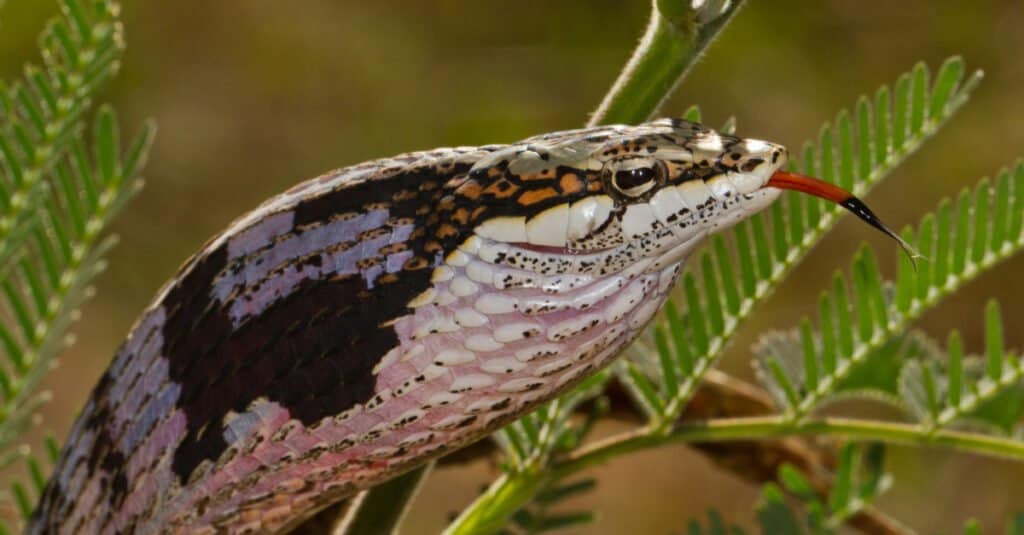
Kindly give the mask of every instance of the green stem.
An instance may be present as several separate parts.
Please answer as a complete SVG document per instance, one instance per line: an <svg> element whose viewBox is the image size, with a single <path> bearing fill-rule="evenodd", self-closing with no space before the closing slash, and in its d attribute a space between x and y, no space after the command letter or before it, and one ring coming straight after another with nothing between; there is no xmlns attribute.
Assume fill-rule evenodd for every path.
<svg viewBox="0 0 1024 535"><path fill-rule="evenodd" d="M442 535L486 535L496 533L505 528L509 518L518 510L529 503L546 482L551 481L550 474L546 470L531 469L521 472L504 474L492 483L486 492L482 495L455 520L449 526Z"/></svg>
<svg viewBox="0 0 1024 535"><path fill-rule="evenodd" d="M886 442L892 444L937 446L980 455L1011 458L1024 462L1024 443L1003 438L975 433L948 430L930 431L916 424L841 418L824 418L793 422L781 416L764 416L760 417L731 418L681 424L667 434L657 434L644 429L613 436L578 451L553 466L546 476L556 479L564 478L618 456L672 443L719 442L781 438L810 435L840 437L853 440Z"/></svg>
<svg viewBox="0 0 1024 535"><path fill-rule="evenodd" d="M611 89L589 121L590 126L618 123L637 123L648 119L671 93L706 48L743 4L742 0L733 1L717 16L703 24L699 23L697 12L689 7L689 0L654 0L649 23L643 38ZM703 9L714 9L712 5L721 5L716 1L708 1Z"/></svg>
<svg viewBox="0 0 1024 535"><path fill-rule="evenodd" d="M946 430L933 431L916 424L843 418L824 418L795 421L782 416L750 417L717 419L679 424L666 434L657 428L647 427L615 435L574 452L567 457L543 469L532 469L502 476L450 526L445 535L489 534L499 532L513 513L529 502L540 488L552 481L559 481L623 455L676 443L749 441L805 436L831 437L894 444L941 447L962 452L1024 461L1024 443L985 434Z"/></svg>

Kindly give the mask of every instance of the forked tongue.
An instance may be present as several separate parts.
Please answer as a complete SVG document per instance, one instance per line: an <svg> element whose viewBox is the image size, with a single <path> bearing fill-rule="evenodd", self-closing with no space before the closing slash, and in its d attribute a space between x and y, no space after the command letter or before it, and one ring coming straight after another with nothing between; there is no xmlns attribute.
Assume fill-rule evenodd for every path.
<svg viewBox="0 0 1024 535"><path fill-rule="evenodd" d="M921 256L915 249L881 221L863 202L852 194L833 184L814 178L785 171L776 171L765 186L802 192L836 203L850 211L862 220L884 233L897 242L910 259L912 264L916 265L915 259Z"/></svg>

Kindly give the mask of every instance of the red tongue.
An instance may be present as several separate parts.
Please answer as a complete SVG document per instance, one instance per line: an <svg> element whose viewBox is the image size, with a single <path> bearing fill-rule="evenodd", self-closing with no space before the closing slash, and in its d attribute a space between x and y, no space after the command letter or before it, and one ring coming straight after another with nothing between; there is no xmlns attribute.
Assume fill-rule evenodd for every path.
<svg viewBox="0 0 1024 535"><path fill-rule="evenodd" d="M802 192L840 204L849 199L857 199L852 194L833 184L814 178L784 171L775 171L766 186Z"/></svg>
<svg viewBox="0 0 1024 535"><path fill-rule="evenodd" d="M913 264L915 258L920 256L915 249L887 226L859 199L852 194L833 184L814 178L785 171L776 171L765 186L802 192L836 203L852 212L864 221L887 235L896 241L908 256Z"/></svg>

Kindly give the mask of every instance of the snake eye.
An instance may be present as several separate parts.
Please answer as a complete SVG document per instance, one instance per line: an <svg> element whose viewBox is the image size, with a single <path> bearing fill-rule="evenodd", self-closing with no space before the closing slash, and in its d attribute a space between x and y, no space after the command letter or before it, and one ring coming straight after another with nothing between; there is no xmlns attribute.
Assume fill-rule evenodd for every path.
<svg viewBox="0 0 1024 535"><path fill-rule="evenodd" d="M634 164L607 171L608 180L613 189L617 192L628 197L635 198L640 197L650 191L657 185L664 182L667 172L663 163L656 161L645 161L641 164Z"/></svg>

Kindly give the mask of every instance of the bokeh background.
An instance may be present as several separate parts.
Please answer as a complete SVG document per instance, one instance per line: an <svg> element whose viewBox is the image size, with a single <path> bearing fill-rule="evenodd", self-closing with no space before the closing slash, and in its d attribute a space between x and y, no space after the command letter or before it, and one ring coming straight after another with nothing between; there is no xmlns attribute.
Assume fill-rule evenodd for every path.
<svg viewBox="0 0 1024 535"><path fill-rule="evenodd" d="M390 1L278 0L151 2L123 0L128 50L121 73L104 96L119 109L124 128L135 129L145 117L155 117L161 128L146 171L147 186L114 225L122 240L75 330L78 341L51 378L56 400L45 408L44 426L61 436L133 321L157 290L207 238L265 198L324 170L405 151L447 145L507 142L541 132L580 126L614 79L642 31L650 8L647 0ZM939 2L923 0L752 0L662 110L665 116L699 103L711 125L735 114L741 134L798 146L839 110L924 59L934 67L949 54L963 54L970 66L987 71L973 101L935 138L868 198L871 204L893 224L911 223L940 200L1024 155L1024 29L1024 3L1010 0ZM757 489L717 469L681 445L620 459L596 471L600 487L578 505L595 508L601 517L586 533L680 533L687 519L713 506L741 524L751 525ZM890 467L897 482L879 506L924 533L952 533L971 515L981 519L989 532L1001 532L1008 514L1024 509L1024 466L932 450L893 448ZM817 295L863 240L871 240L886 265L893 265L897 249L848 217L791 276L732 348L724 369L749 378L749 346L760 330L792 326L815 308ZM980 350L982 308L989 297L1001 298L1011 347L1024 347L1024 301L1019 280L1024 258L1019 258L980 278L919 322L918 327L942 339L951 328L961 328L968 348ZM435 533L491 479L486 464L436 471L408 520L406 533ZM24 61L37 59L36 34L57 6L51 0L9 0L0 15L0 67L3 77L17 76Z"/></svg>

